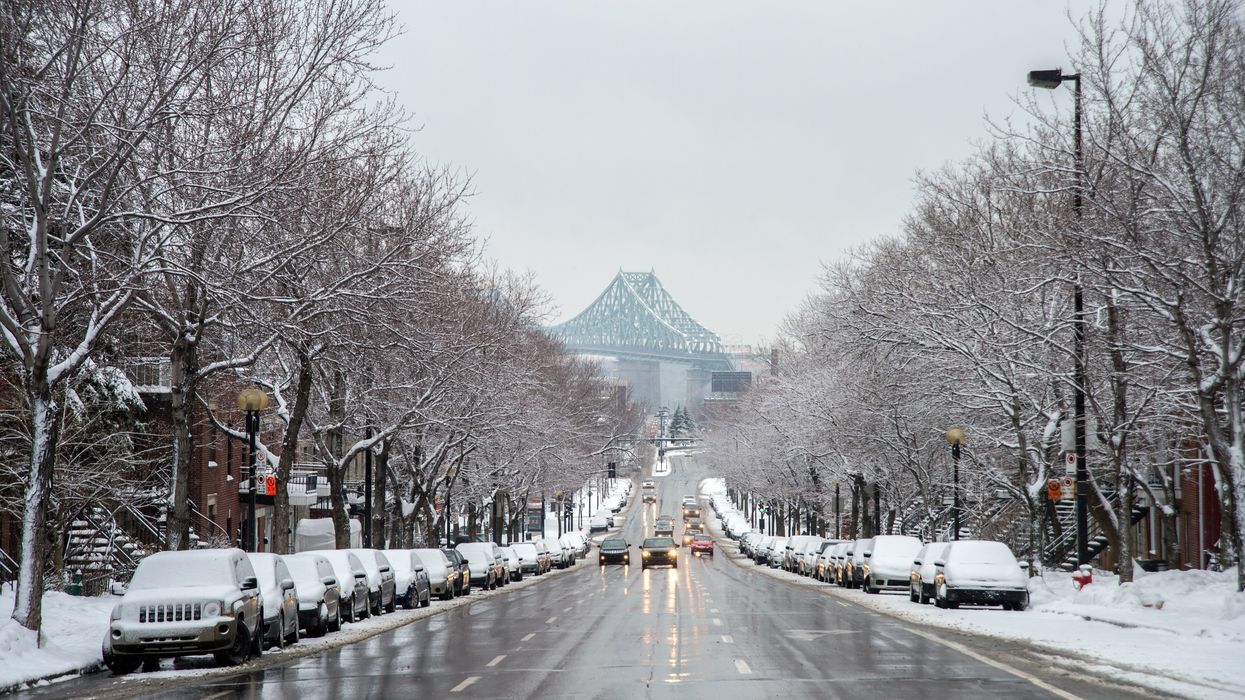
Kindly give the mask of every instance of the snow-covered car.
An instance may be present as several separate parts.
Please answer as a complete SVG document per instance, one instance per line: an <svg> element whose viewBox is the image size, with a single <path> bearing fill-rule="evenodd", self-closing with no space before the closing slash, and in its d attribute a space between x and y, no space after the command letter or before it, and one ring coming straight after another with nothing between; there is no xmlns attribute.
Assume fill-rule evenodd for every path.
<svg viewBox="0 0 1245 700"><path fill-rule="evenodd" d="M421 559L410 549L392 549L384 552L393 571L396 597L396 602L406 609L429 606L431 599L431 582Z"/></svg>
<svg viewBox="0 0 1245 700"><path fill-rule="evenodd" d="M369 594L369 606L372 615L379 615L385 612L393 612L396 608L396 587L393 570L388 560L382 552L374 549L351 549L361 562L367 575Z"/></svg>
<svg viewBox="0 0 1245 700"><path fill-rule="evenodd" d="M332 565L341 593L342 618L349 622L355 622L370 616L367 574L358 556L347 550L329 550L313 550L311 553L325 557Z"/></svg>
<svg viewBox="0 0 1245 700"><path fill-rule="evenodd" d="M583 558L587 554L589 547L588 540L582 533L575 531L571 531L562 536L561 541L574 550L576 558Z"/></svg>
<svg viewBox="0 0 1245 700"><path fill-rule="evenodd" d="M772 568L780 568L782 564L785 553L786 546L789 539L788 537L775 537L768 546L766 554L766 564Z"/></svg>
<svg viewBox="0 0 1245 700"><path fill-rule="evenodd" d="M497 562L493 555L493 543L470 542L457 545L455 549L465 557L470 568L470 583L474 586L479 586L484 589L496 589L501 583L501 576Z"/></svg>
<svg viewBox="0 0 1245 700"><path fill-rule="evenodd" d="M942 608L957 608L961 603L990 605L999 604L1006 610L1024 611L1029 602L1027 564L1019 564L1006 544L994 541L978 540L961 540L950 543L942 557L935 561L935 604Z"/></svg>
<svg viewBox="0 0 1245 700"><path fill-rule="evenodd" d="M184 655L212 653L220 665L237 665L262 652L262 603L257 575L245 553L238 549L157 552L140 561L121 599L113 608L102 648L103 661L116 675L131 672L145 661Z"/></svg>
<svg viewBox="0 0 1245 700"><path fill-rule="evenodd" d="M830 568L829 556L835 545L839 544L840 540L828 539L822 541L815 550L809 550L810 563L808 575L817 580L824 582L828 580L828 575Z"/></svg>
<svg viewBox="0 0 1245 700"><path fill-rule="evenodd" d="M455 548L445 548L441 550L449 560L452 568L457 572L456 581L456 587L454 591L454 595L470 595L471 591L471 568L465 556Z"/></svg>
<svg viewBox="0 0 1245 700"><path fill-rule="evenodd" d="M822 538L812 535L796 535L789 538L783 552L781 568L796 573L801 573L799 566L801 558L806 546L811 542L819 542Z"/></svg>
<svg viewBox="0 0 1245 700"><path fill-rule="evenodd" d="M299 624L299 604L294 581L286 565L279 555L271 553L247 553L257 576L263 603L265 642L267 646L284 648L286 644L298 642Z"/></svg>
<svg viewBox="0 0 1245 700"><path fill-rule="evenodd" d="M521 581L523 576L522 561L519 555L512 546L501 547L502 552L504 553L508 570L509 579L512 581Z"/></svg>
<svg viewBox="0 0 1245 700"><path fill-rule="evenodd" d="M827 554L822 556L826 563L825 582L833 584L840 584L843 566L846 553L850 551L852 541L843 541L835 544L827 550Z"/></svg>
<svg viewBox="0 0 1245 700"><path fill-rule="evenodd" d="M312 637L319 637L330 631L340 630L341 621L340 589L331 563L324 556L308 553L284 555L285 563L294 581L299 603L299 625Z"/></svg>
<svg viewBox="0 0 1245 700"><path fill-rule="evenodd" d="M605 515L599 514L589 519L589 529L590 533L604 532L610 528L609 520Z"/></svg>
<svg viewBox="0 0 1245 700"><path fill-rule="evenodd" d="M417 556L423 565L428 576L431 594L439 596L443 600L449 600L454 597L456 590L460 587L457 570L444 552L440 549L428 548L411 550L413 554Z"/></svg>
<svg viewBox="0 0 1245 700"><path fill-rule="evenodd" d="M936 542L925 544L915 557L910 569L910 601L926 604L933 598L935 593L934 580L936 569L934 562L942 557L949 543L943 542Z"/></svg>
<svg viewBox="0 0 1245 700"><path fill-rule="evenodd" d="M774 538L772 535L762 535L753 547L751 557L755 563L760 564L768 563L768 552Z"/></svg>
<svg viewBox="0 0 1245 700"><path fill-rule="evenodd" d="M909 587L912 562L922 547L920 540L914 537L901 535L879 535L873 539L870 546L865 552L864 574L861 587L868 593L875 594L883 590L902 590Z"/></svg>
<svg viewBox="0 0 1245 700"><path fill-rule="evenodd" d="M872 538L857 539L850 554L846 559L844 573L845 584L847 588L859 588L863 582L867 560L865 556L866 552L870 551Z"/></svg>
<svg viewBox="0 0 1245 700"><path fill-rule="evenodd" d="M535 538L531 542L539 554L542 567L542 573L547 572L556 567L560 567L559 563L560 559L561 546L554 540L547 540L544 538Z"/></svg>
<svg viewBox="0 0 1245 700"><path fill-rule="evenodd" d="M518 562L518 566L520 575L525 574L538 575L544 573L544 567L541 561L540 553L534 543L530 542L521 542L515 544L511 547Z"/></svg>

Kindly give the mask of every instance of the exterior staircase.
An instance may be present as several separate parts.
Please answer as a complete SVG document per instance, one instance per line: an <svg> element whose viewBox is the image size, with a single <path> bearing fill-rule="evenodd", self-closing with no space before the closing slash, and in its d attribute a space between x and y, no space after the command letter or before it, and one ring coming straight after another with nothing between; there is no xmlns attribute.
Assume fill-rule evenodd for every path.
<svg viewBox="0 0 1245 700"><path fill-rule="evenodd" d="M1062 535L1049 541L1043 551L1043 559L1048 562L1057 561L1060 569L1066 571L1075 571L1077 567L1075 500L1063 500L1055 504L1056 516L1061 526ZM1094 518L1089 517L1088 557L1091 561L1107 547L1108 540ZM1149 509L1141 505L1134 505L1130 520L1130 526L1138 523L1149 515ZM1118 493L1112 492L1106 494L1106 499L1113 508L1118 499Z"/></svg>

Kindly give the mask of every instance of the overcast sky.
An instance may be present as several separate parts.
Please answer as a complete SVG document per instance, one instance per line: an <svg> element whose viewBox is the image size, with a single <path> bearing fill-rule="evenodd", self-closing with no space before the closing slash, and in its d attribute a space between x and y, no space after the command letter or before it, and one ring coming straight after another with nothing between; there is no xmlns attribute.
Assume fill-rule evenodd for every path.
<svg viewBox="0 0 1245 700"><path fill-rule="evenodd" d="M1063 66L1074 35L1063 1L755 2L395 2L405 32L381 57L394 68L380 79L415 116L417 149L427 160L460 168L475 182L469 212L492 257L507 268L532 271L557 304L556 320L568 319L590 303L619 270L653 270L689 314L730 343L756 343L773 337L777 325L815 286L821 265L871 237L897 232L913 198L912 174L964 157L987 135L984 117L1007 118L1031 68Z"/></svg>

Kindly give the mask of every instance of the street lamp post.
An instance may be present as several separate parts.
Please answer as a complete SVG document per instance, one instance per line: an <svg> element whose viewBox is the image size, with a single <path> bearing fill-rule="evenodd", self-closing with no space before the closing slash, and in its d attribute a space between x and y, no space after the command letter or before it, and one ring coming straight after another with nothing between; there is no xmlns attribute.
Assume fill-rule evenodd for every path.
<svg viewBox="0 0 1245 700"><path fill-rule="evenodd" d="M248 521L249 533L248 552L258 552L258 529L256 519L258 482L257 443L260 424L259 412L267 408L269 401L268 395L262 390L253 387L242 390L237 396L237 406L246 413L246 425L249 448L250 472L249 480L250 490L248 506Z"/></svg>
<svg viewBox="0 0 1245 700"><path fill-rule="evenodd" d="M960 531L961 513L958 475L961 452L961 446L965 438L965 433L963 429L957 427L946 431L945 438L951 446L953 465L953 539L957 541L960 539Z"/></svg>
<svg viewBox="0 0 1245 700"><path fill-rule="evenodd" d="M1085 398L1084 388L1086 383L1085 352L1085 331L1086 321L1081 278L1079 268L1075 275L1074 294L1074 418L1076 466L1075 470L1076 486L1077 554L1078 567L1089 562L1088 540L1088 471L1086 461ZM1056 89L1066 81L1072 81L1074 89L1074 150L1075 182L1073 196L1074 214L1079 224L1083 217L1084 163L1082 125L1082 86L1080 73L1064 75L1061 69L1029 71L1027 80L1031 86L1047 89Z"/></svg>
<svg viewBox="0 0 1245 700"><path fill-rule="evenodd" d="M452 464L447 470L446 479L447 477L446 494L444 506L446 525L446 547L452 547L452 518L451 520L452 489L453 481L457 471L457 466Z"/></svg>
<svg viewBox="0 0 1245 700"><path fill-rule="evenodd" d="M364 548L372 548L372 506L373 456L370 446L365 453L365 480L363 544ZM370 440L372 436L372 430L370 426L365 429L365 439Z"/></svg>
<svg viewBox="0 0 1245 700"><path fill-rule="evenodd" d="M834 482L835 492L835 507L836 539L842 539L841 526L841 512L840 489L840 483L837 481Z"/></svg>

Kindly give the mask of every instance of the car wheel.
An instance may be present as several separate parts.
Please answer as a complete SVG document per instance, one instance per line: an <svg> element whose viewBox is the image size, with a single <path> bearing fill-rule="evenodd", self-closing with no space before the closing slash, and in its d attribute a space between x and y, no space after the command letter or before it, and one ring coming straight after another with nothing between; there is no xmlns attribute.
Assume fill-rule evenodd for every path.
<svg viewBox="0 0 1245 700"><path fill-rule="evenodd" d="M142 658L141 669L144 672L155 672L159 670L160 666L160 660L158 656L148 656Z"/></svg>
<svg viewBox="0 0 1245 700"><path fill-rule="evenodd" d="M235 666L244 663L247 659L251 643L250 634L245 626L239 623L236 631L234 641L228 650L214 652L214 658L217 664L223 666Z"/></svg>
<svg viewBox="0 0 1245 700"><path fill-rule="evenodd" d="M342 626L341 607L341 603L339 599L338 603L333 626L331 630L336 632L341 630Z"/></svg>
<svg viewBox="0 0 1245 700"><path fill-rule="evenodd" d="M926 592L925 587L923 583L918 583L918 602L923 605L930 603L930 596Z"/></svg>
<svg viewBox="0 0 1245 700"><path fill-rule="evenodd" d="M429 607L431 603L431 599L432 595L431 593L431 589L429 588L425 597L421 599L420 606L423 607Z"/></svg>
<svg viewBox="0 0 1245 700"><path fill-rule="evenodd" d="M865 580L863 584L864 591L869 594L878 594L880 590L873 586L872 578L868 576Z"/></svg>
<svg viewBox="0 0 1245 700"><path fill-rule="evenodd" d="M460 595L464 596L468 596L471 594L472 590L470 582L462 587L460 591Z"/></svg>
<svg viewBox="0 0 1245 700"><path fill-rule="evenodd" d="M910 584L910 588L909 593L910 602L918 602L919 596L917 592L916 587Z"/></svg>
<svg viewBox="0 0 1245 700"><path fill-rule="evenodd" d="M1026 610L1028 605L1028 601L1027 596L1025 599L1019 600L1012 604L1012 610L1018 612Z"/></svg>
<svg viewBox="0 0 1245 700"><path fill-rule="evenodd" d="M495 590L499 587L496 579L492 579L487 586L488 590Z"/></svg>
<svg viewBox="0 0 1245 700"><path fill-rule="evenodd" d="M104 655L103 660L106 667L115 675L125 675L136 670L143 661L141 658L123 657L118 657L110 653Z"/></svg>
<svg viewBox="0 0 1245 700"><path fill-rule="evenodd" d="M386 608L386 612L390 613L394 613L397 607L396 598L396 592L391 598Z"/></svg>
<svg viewBox="0 0 1245 700"><path fill-rule="evenodd" d="M252 633L252 644L251 657L255 659L261 658L265 647L265 635L262 629L262 608L258 617L259 625L254 633Z"/></svg>
<svg viewBox="0 0 1245 700"><path fill-rule="evenodd" d="M300 638L299 626L295 617L292 631L286 641L287 645L298 643Z"/></svg>
<svg viewBox="0 0 1245 700"><path fill-rule="evenodd" d="M284 632L282 619L278 618L270 627L272 638L270 646L279 649L284 649L286 642L286 636Z"/></svg>

